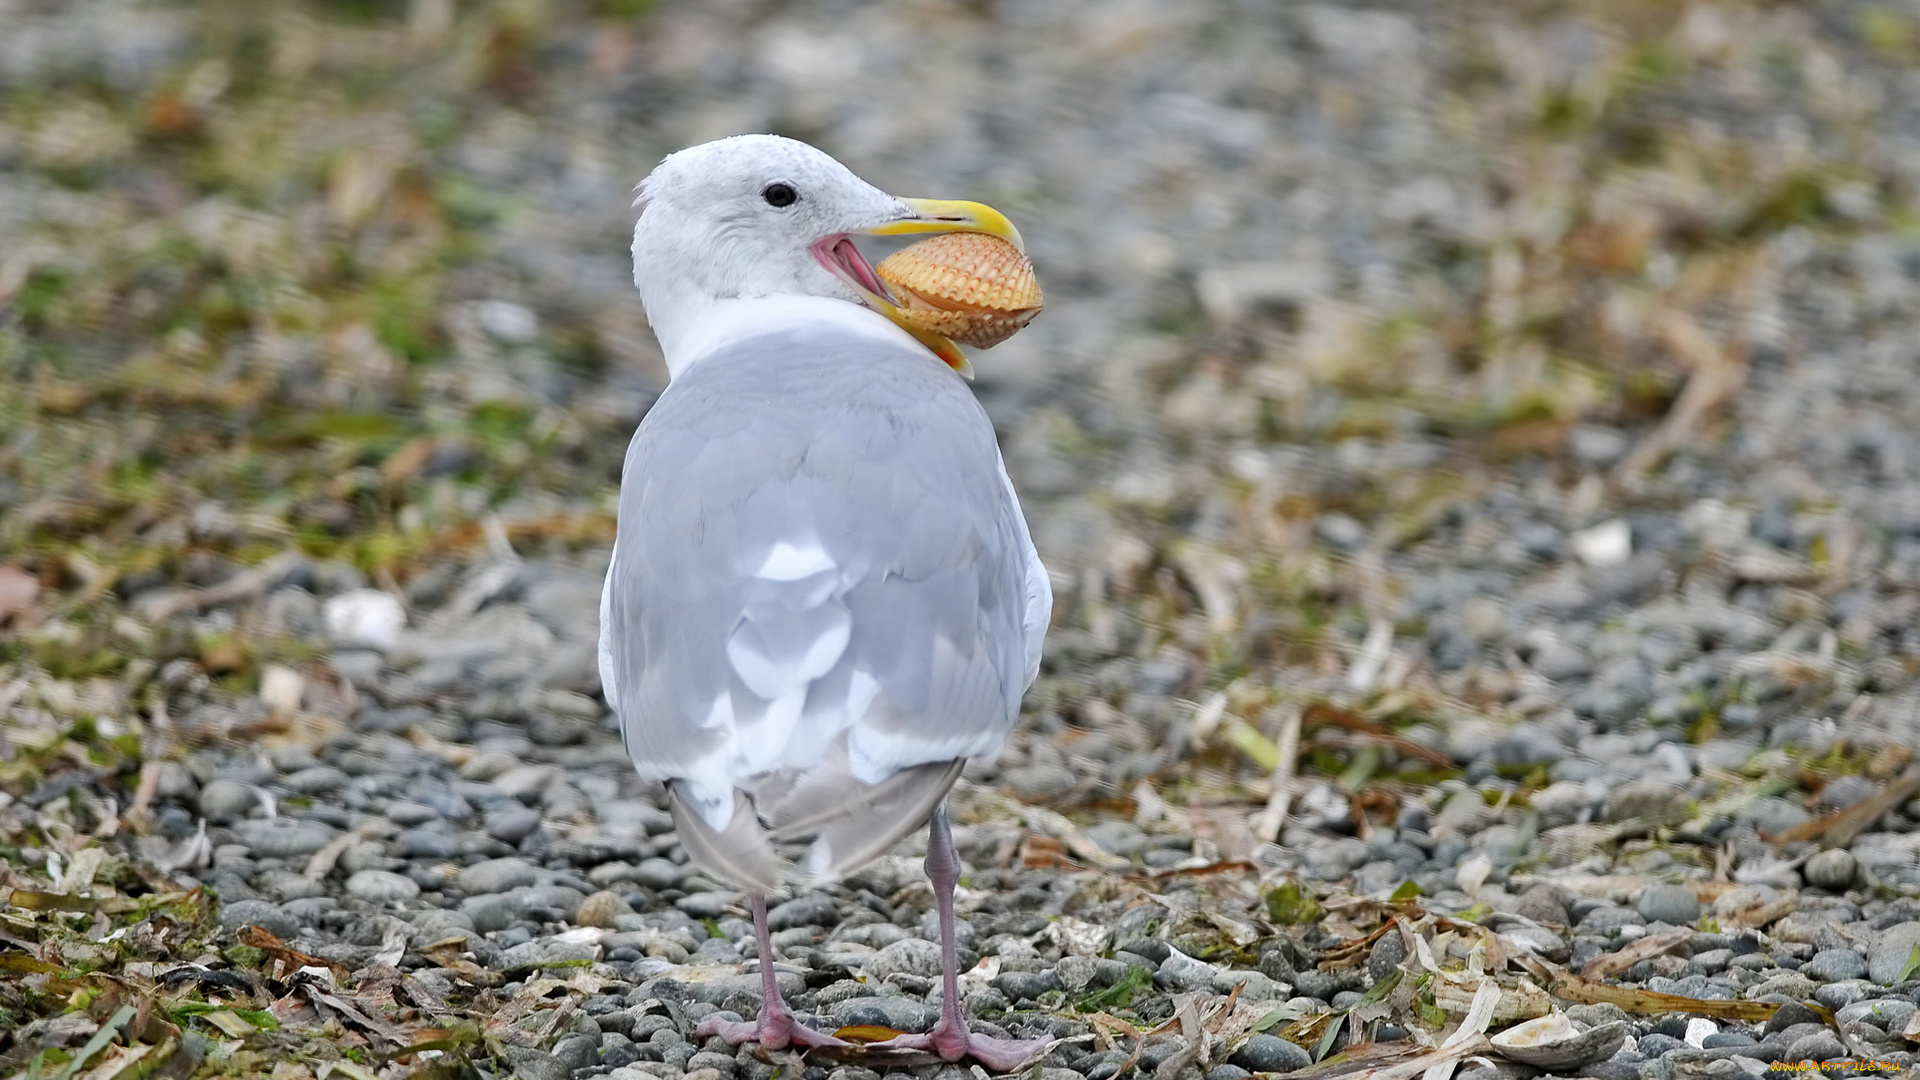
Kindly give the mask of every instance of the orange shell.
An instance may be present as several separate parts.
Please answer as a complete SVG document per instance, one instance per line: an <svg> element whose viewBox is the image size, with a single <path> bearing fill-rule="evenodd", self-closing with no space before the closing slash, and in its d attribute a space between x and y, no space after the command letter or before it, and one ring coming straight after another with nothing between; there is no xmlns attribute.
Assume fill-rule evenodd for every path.
<svg viewBox="0 0 1920 1080"><path fill-rule="evenodd" d="M1030 260L1010 243L988 233L943 233L897 252L877 265L876 272L899 300L900 318L914 328L979 348L988 348L1010 337L1041 311L1044 302Z"/></svg>

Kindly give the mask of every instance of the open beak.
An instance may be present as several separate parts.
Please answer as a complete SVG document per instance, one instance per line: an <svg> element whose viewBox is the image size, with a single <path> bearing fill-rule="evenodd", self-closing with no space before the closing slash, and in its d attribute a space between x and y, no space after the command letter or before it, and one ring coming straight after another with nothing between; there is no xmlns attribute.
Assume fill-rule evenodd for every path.
<svg viewBox="0 0 1920 1080"><path fill-rule="evenodd" d="M814 243L814 255L827 269L860 292L868 305L920 341L963 377L973 378L973 368L958 346L948 338L912 328L900 316L897 302L844 233ZM948 232L978 232L997 236L1024 253L1024 242L1007 216L992 208L976 202L901 198L912 214L862 231L868 235L890 236Z"/></svg>

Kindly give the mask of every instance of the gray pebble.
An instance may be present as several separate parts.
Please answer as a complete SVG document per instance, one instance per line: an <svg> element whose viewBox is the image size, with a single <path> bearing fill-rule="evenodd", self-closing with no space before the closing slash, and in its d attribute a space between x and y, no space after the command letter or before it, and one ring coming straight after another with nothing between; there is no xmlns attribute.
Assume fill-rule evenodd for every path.
<svg viewBox="0 0 1920 1080"><path fill-rule="evenodd" d="M503 951L500 958L500 966L507 968L560 964L583 960L594 960L597 951L595 946L583 944L571 944L555 939L543 939L514 946Z"/></svg>
<svg viewBox="0 0 1920 1080"><path fill-rule="evenodd" d="M601 1063L598 1051L600 1040L596 1035L574 1034L561 1039L553 1048L553 1056L569 1072L592 1067Z"/></svg>
<svg viewBox="0 0 1920 1080"><path fill-rule="evenodd" d="M1665 923L1677 926L1687 926L1699 921L1703 906L1691 889L1679 885L1655 884L1641 891L1635 899L1635 908L1647 921Z"/></svg>
<svg viewBox="0 0 1920 1080"><path fill-rule="evenodd" d="M410 800L396 800L388 805L384 815L390 820L404 827L411 827L441 820L441 815L433 808L423 803Z"/></svg>
<svg viewBox="0 0 1920 1080"><path fill-rule="evenodd" d="M902 995L853 998L836 1003L825 1011L838 1023L847 1026L863 1025L876 1025L903 1031L924 1032L930 1029L938 1018L937 1010L924 1002Z"/></svg>
<svg viewBox="0 0 1920 1080"><path fill-rule="evenodd" d="M540 811L525 807L516 807L488 813L485 818L485 831L490 836L507 844L517 844L533 833L542 824Z"/></svg>
<svg viewBox="0 0 1920 1080"><path fill-rule="evenodd" d="M1787 1049L1786 1060L1825 1062L1839 1060L1848 1057L1848 1051L1837 1036L1830 1031L1823 1030L1802 1037L1793 1041Z"/></svg>
<svg viewBox="0 0 1920 1080"><path fill-rule="evenodd" d="M443 939L476 931L474 920L461 911L436 908L404 915L414 928L413 942L418 946L424 946Z"/></svg>
<svg viewBox="0 0 1920 1080"><path fill-rule="evenodd" d="M743 899L740 893L724 891L695 892L676 901L674 906L683 913L697 920L719 919L727 914L729 909L740 903Z"/></svg>
<svg viewBox="0 0 1920 1080"><path fill-rule="evenodd" d="M1680 1038L1655 1032L1651 1032L1638 1038L1636 1048L1637 1052L1649 1059L1658 1058L1674 1050L1686 1048L1687 1044Z"/></svg>
<svg viewBox="0 0 1920 1080"><path fill-rule="evenodd" d="M1853 886L1858 870L1857 860L1850 852L1840 848L1819 852L1808 859L1802 871L1809 885L1837 892L1844 891Z"/></svg>
<svg viewBox="0 0 1920 1080"><path fill-rule="evenodd" d="M1062 988L1060 983L1052 971L1042 972L1005 971L993 980L993 985L1007 996L1009 1000L1017 1004L1023 1001L1037 1000L1044 994Z"/></svg>
<svg viewBox="0 0 1920 1080"><path fill-rule="evenodd" d="M227 779L215 779L206 784L199 792L198 805L201 815L216 823L222 823L242 817L260 805L259 797L251 786Z"/></svg>
<svg viewBox="0 0 1920 1080"><path fill-rule="evenodd" d="M1735 1048L1756 1045L1756 1039L1748 1033L1736 1031L1720 1031L1706 1037L1702 1042L1702 1048L1707 1049Z"/></svg>
<svg viewBox="0 0 1920 1080"><path fill-rule="evenodd" d="M460 852L460 842L458 837L440 828L417 827L405 829L395 837L393 843L396 854L403 858L430 860L445 860L454 858Z"/></svg>
<svg viewBox="0 0 1920 1080"><path fill-rule="evenodd" d="M343 771L331 766L320 765L300 770L285 778L284 783L289 789L306 794L328 794L345 786L349 779Z"/></svg>
<svg viewBox="0 0 1920 1080"><path fill-rule="evenodd" d="M379 905L392 905L417 898L422 891L420 886L407 877L383 870L362 870L350 876L346 883L346 889L353 896L369 903Z"/></svg>
<svg viewBox="0 0 1920 1080"><path fill-rule="evenodd" d="M811 894L790 900L768 911L768 925L771 930L777 931L809 926L817 926L830 929L842 921L838 906L831 897L820 894Z"/></svg>
<svg viewBox="0 0 1920 1080"><path fill-rule="evenodd" d="M515 921L525 918L531 902L526 893L517 891L471 895L461 902L460 912L470 919L475 929L482 933L504 930Z"/></svg>
<svg viewBox="0 0 1920 1080"><path fill-rule="evenodd" d="M276 869L261 873L255 880L255 886L263 894L276 901L283 902L300 899L306 899L325 895L327 890L324 883L307 878L304 874L285 869Z"/></svg>
<svg viewBox="0 0 1920 1080"><path fill-rule="evenodd" d="M1874 936L1868 955L1868 978L1883 985L1891 985L1899 978L1916 946L1920 946L1920 922L1905 922L1885 929Z"/></svg>
<svg viewBox="0 0 1920 1080"><path fill-rule="evenodd" d="M667 859L655 857L643 860L634 869L632 879L636 884L655 890L661 890L673 887L683 875L683 870Z"/></svg>
<svg viewBox="0 0 1920 1080"><path fill-rule="evenodd" d="M512 1066L512 1073L516 1080L568 1080L570 1070L555 1055L529 1048L507 1045L502 1050Z"/></svg>
<svg viewBox="0 0 1920 1080"><path fill-rule="evenodd" d="M300 926L298 922L275 905L261 900L242 900L227 904L221 905L218 921L225 930L234 931L246 925L254 925L284 940L295 938L299 934Z"/></svg>
<svg viewBox="0 0 1920 1080"><path fill-rule="evenodd" d="M1868 973L1866 959L1850 949L1826 949L1817 953L1800 967L1800 972L1808 977L1827 982L1862 978Z"/></svg>
<svg viewBox="0 0 1920 1080"><path fill-rule="evenodd" d="M1518 897L1514 909L1516 913L1536 921L1565 926L1570 922L1570 917L1558 892L1549 885L1536 885L1529 888Z"/></svg>
<svg viewBox="0 0 1920 1080"><path fill-rule="evenodd" d="M1736 817L1736 823L1750 825L1764 837L1782 834L1813 819L1811 813L1796 802L1776 796L1770 796L1759 800L1741 811Z"/></svg>
<svg viewBox="0 0 1920 1080"><path fill-rule="evenodd" d="M1262 1033L1253 1035L1229 1058L1229 1062L1256 1073L1274 1072L1285 1073L1305 1068L1313 1062L1306 1050L1291 1042L1276 1036Z"/></svg>
<svg viewBox="0 0 1920 1080"><path fill-rule="evenodd" d="M1823 1022L1819 1014L1800 1001L1789 1001L1781 1006L1763 1026L1763 1031L1769 1036L1784 1032L1796 1025L1807 1024L1822 1025Z"/></svg>
<svg viewBox="0 0 1920 1080"><path fill-rule="evenodd" d="M602 1067L619 1068L641 1060L642 1053L631 1039L617 1032L609 1031L602 1035L598 1053L598 1062Z"/></svg>
<svg viewBox="0 0 1920 1080"><path fill-rule="evenodd" d="M1086 830L1088 837L1103 850L1110 854L1126 858L1143 853L1151 844L1151 840L1144 832L1129 822L1117 820L1099 822Z"/></svg>
<svg viewBox="0 0 1920 1080"><path fill-rule="evenodd" d="M323 847L337 835L337 830L323 823L307 819L277 817L268 819L239 821L233 826L236 837L251 850L255 857L292 858L311 855Z"/></svg>
<svg viewBox="0 0 1920 1080"><path fill-rule="evenodd" d="M884 947L869 958L861 973L870 979L883 980L889 975L897 973L929 979L940 975L940 947L933 942L919 939L906 939Z"/></svg>
<svg viewBox="0 0 1920 1080"><path fill-rule="evenodd" d="M521 858L498 858L479 862L461 871L458 880L460 887L470 895L499 893L519 887L532 885L540 880L542 872Z"/></svg>

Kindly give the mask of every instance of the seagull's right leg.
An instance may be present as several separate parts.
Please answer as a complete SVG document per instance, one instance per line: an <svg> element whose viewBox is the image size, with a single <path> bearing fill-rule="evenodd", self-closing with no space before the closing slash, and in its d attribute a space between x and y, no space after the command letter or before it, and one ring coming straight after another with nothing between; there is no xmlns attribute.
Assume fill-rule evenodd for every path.
<svg viewBox="0 0 1920 1080"><path fill-rule="evenodd" d="M731 1045L754 1041L769 1049L778 1050L789 1046L812 1047L848 1046L844 1041L800 1024L784 1006L776 977L765 897L755 892L750 901L754 922L763 992L761 1010L756 1021L728 1021L715 1014L701 1021L696 1029L696 1035L702 1038L718 1035Z"/></svg>
<svg viewBox="0 0 1920 1080"><path fill-rule="evenodd" d="M903 1034L885 1042L872 1045L877 1049L927 1051L951 1063L970 1057L995 1073L1011 1073L1036 1059L1053 1045L1051 1039L1007 1040L970 1032L965 1018L957 971L957 931L954 895L961 868L943 800L930 819L928 851L924 864L933 888L941 939L943 994L940 1019L926 1034Z"/></svg>

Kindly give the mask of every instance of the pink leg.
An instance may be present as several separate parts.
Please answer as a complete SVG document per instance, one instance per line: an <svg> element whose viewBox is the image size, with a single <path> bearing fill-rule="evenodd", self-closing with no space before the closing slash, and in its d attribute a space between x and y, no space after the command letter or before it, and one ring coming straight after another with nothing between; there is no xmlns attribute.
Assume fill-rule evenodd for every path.
<svg viewBox="0 0 1920 1080"><path fill-rule="evenodd" d="M905 1034L883 1043L873 1044L873 1049L902 1049L934 1052L949 1063L971 1057L995 1073L1012 1072L1046 1051L1053 1040L1002 1040L970 1032L964 1017L958 979L954 894L960 867L943 802L930 821L928 853L924 865L933 887L941 934L943 993L941 1016L932 1031L925 1034Z"/></svg>
<svg viewBox="0 0 1920 1080"><path fill-rule="evenodd" d="M696 1029L696 1035L702 1038L718 1035L731 1045L754 1041L769 1049L778 1050L793 1045L804 1047L837 1047L849 1045L843 1041L800 1024L785 1008L777 982L764 896L756 893L751 898L763 991L761 1011L756 1021L729 1021L714 1015L702 1020Z"/></svg>

